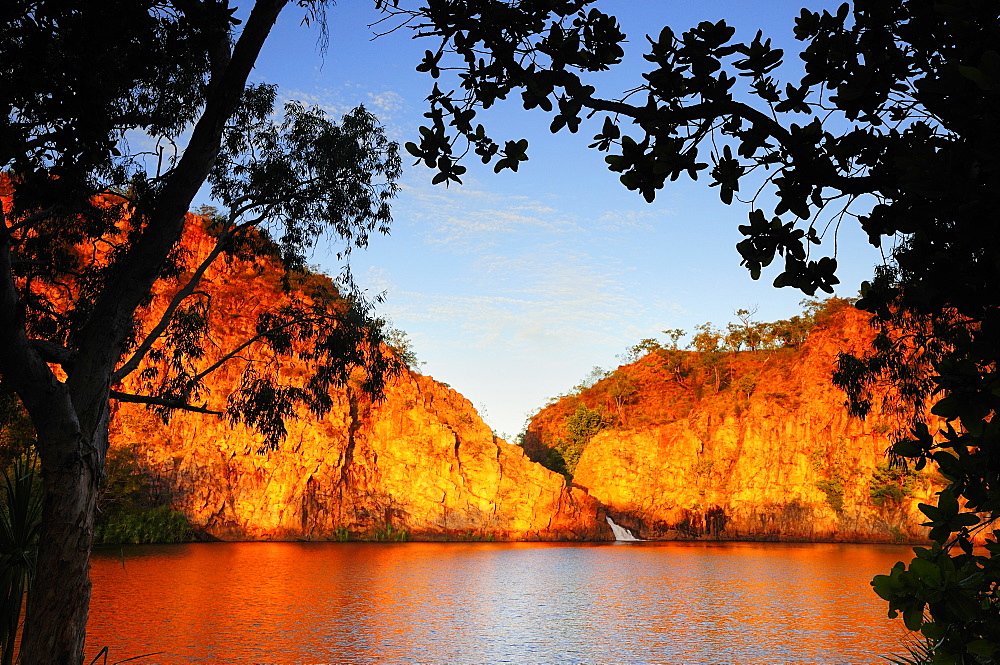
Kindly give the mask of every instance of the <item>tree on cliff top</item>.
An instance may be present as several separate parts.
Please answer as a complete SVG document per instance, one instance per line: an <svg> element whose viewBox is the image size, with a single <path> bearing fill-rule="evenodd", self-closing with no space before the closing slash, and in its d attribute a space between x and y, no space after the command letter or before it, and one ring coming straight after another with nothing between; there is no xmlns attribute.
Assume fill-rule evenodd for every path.
<svg viewBox="0 0 1000 665"><path fill-rule="evenodd" d="M856 222L892 259L862 291L859 307L874 314L883 330L869 358L842 359L838 380L849 389L856 412L864 413L866 388L882 378L896 382L918 405L925 398L948 424L936 434L918 424L913 439L896 444L894 453L921 466L932 459L950 483L933 506L923 506L935 545L873 583L891 611L934 642L935 663L994 662L1000 658L1000 543L989 541L987 557L973 551L970 538L1000 517L1000 354L1000 217L995 213L1000 165L1000 8L994 0L856 0L832 12L802 10L794 25L806 74L794 82L777 80L785 54L760 32L750 41L738 43L726 21L704 22L679 34L668 26L648 37L647 70L631 90L598 95L596 74L621 62L624 37L615 19L592 6L595 0L429 0L422 9L394 8L395 16L434 40L419 68L437 79L450 68L460 72L454 91L436 82L430 97L429 125L406 150L436 171L436 182L459 182L465 169L459 162L468 149L500 171L528 159L526 140L494 141L475 120L476 110L518 93L525 109L539 108L552 114L550 130L577 132L583 120L596 116L600 128L589 147L608 153L605 161L625 186L652 202L668 180L705 175L726 204L741 200L751 208L737 249L754 279L780 256L775 286L830 292L837 282L835 256L817 256L823 229Z"/></svg>
<svg viewBox="0 0 1000 665"><path fill-rule="evenodd" d="M200 349L211 341L212 303L197 286L210 265L225 270L228 256L266 256L293 271L304 268L304 254L321 233L342 239L344 253L366 244L371 233L386 232L400 166L397 151L370 114L358 108L336 125L319 111L292 103L274 120L275 88L246 82L264 41L287 0L256 0L242 23L229 0L12 0L0 6L0 169L3 173L0 236L0 380L19 397L35 430L44 486L43 523L21 654L23 662L64 664L81 661L91 586L87 575L98 483L104 471L111 401L145 402L166 415L178 408L226 415L260 429L264 447L276 445L284 433L283 421L302 407L319 416L331 407L330 388L346 383L355 368L365 369L364 388L376 395L398 362L384 347L382 326L362 299L334 294L304 297L259 316L254 330L224 357L243 363L242 387L224 403L201 390L202 379L220 364L206 362ZM209 221L214 244L204 256L191 254L179 243L192 199L206 182L223 209ZM291 355L305 359L315 371L298 384L278 374L278 359ZM137 320L159 281L173 297L153 321ZM298 0L307 21L323 21L324 0ZM148 371L130 385L148 385L150 393L126 394L121 383L144 365Z"/></svg>

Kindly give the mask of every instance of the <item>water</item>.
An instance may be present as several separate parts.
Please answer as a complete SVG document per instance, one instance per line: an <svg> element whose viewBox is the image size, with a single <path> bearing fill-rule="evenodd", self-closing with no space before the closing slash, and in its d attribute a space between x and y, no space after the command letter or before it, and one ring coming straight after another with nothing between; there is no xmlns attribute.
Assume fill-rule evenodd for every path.
<svg viewBox="0 0 1000 665"><path fill-rule="evenodd" d="M92 564L93 598L88 637L89 655L107 645L113 661L157 650L165 653L136 663L691 663L731 664L886 663L882 656L899 650L904 631L900 622L885 619L885 606L870 590L868 580L910 554L906 547L820 544L638 542L609 544L465 543L230 543L132 547L95 553Z"/></svg>
<svg viewBox="0 0 1000 665"><path fill-rule="evenodd" d="M614 522L609 515L606 520L613 532L616 541L636 541L641 540L634 536L630 530L621 526Z"/></svg>

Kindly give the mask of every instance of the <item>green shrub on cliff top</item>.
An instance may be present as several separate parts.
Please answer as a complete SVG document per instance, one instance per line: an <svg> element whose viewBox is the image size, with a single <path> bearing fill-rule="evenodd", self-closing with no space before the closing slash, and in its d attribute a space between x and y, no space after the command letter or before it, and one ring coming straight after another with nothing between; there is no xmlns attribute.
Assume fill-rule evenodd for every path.
<svg viewBox="0 0 1000 665"><path fill-rule="evenodd" d="M560 451L570 478L573 474L584 449L594 435L606 426L605 418L600 410L590 409L582 404L577 407L575 412L566 419L565 423L569 438Z"/></svg>
<svg viewBox="0 0 1000 665"><path fill-rule="evenodd" d="M608 425L608 420L601 409L589 409L583 404L578 404L576 410L563 421L564 426L567 436L555 438L543 455L535 460L545 467L566 477L567 482L571 481L577 465L584 449L593 436Z"/></svg>

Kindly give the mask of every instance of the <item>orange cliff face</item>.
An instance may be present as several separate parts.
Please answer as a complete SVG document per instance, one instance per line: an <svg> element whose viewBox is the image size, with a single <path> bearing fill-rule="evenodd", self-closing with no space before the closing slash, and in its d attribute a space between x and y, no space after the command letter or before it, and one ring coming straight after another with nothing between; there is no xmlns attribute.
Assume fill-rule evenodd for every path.
<svg viewBox="0 0 1000 665"><path fill-rule="evenodd" d="M277 450L260 454L261 435L215 416L178 411L166 426L155 414L136 404L118 404L111 425L111 444L133 448L157 492L207 535L224 540L341 539L394 539L404 534L411 539L612 540L603 508L583 490L567 487L563 477L529 460L520 448L496 438L465 397L426 376L405 372L388 383L384 401L375 404L351 384L333 394L334 407L320 421L305 412L287 423L288 434ZM211 296L215 345L205 352L210 356L243 339L261 306L279 304L285 296L279 286L281 275L275 265L260 259L206 274L201 288ZM220 404L239 381L238 371L225 365L208 378L206 394ZM184 241L192 266L213 244L201 224L193 220ZM289 375L305 375L309 367L291 362L281 370ZM166 294L160 293L151 306L151 314L163 308Z"/></svg>
<svg viewBox="0 0 1000 665"><path fill-rule="evenodd" d="M529 424L525 448L538 460L567 437L566 418L582 405L603 413L616 424L597 433L587 442L573 476L573 484L586 489L606 507L614 520L646 539L686 539L893 542L926 540L925 518L916 507L919 502L930 503L941 484L931 475L888 469L885 452L905 423L897 402L885 394L865 421L849 416L844 393L830 383L838 351L860 352L873 336L865 314L843 307L815 329L801 348L727 355L720 375L711 367L696 365L706 357L687 353L687 365L697 369L682 377L655 353L619 369L637 390L627 399L612 400L614 376L542 410Z"/></svg>

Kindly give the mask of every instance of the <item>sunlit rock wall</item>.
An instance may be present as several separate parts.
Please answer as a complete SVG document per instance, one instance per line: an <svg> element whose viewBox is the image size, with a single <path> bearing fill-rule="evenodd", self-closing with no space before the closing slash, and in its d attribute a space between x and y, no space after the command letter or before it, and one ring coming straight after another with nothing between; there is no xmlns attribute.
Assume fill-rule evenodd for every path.
<svg viewBox="0 0 1000 665"><path fill-rule="evenodd" d="M926 539L917 503L930 501L938 487L930 474L897 481L899 500L890 495L892 482L877 478L879 466L886 464L885 452L903 421L898 404L885 395L865 422L847 415L844 393L831 385L830 378L838 352L862 349L873 335L865 317L850 308L839 311L813 332L801 349L743 354L734 363L732 383L750 391L746 395L736 387L716 393L710 381L701 386L679 384L651 355L625 368L639 384L639 394L623 410L628 426L602 430L591 439L580 459L573 481L604 504L615 521L647 539L724 539L895 542ZM561 425L576 403L566 398L539 413L528 428L528 439L538 450L565 434ZM603 408L600 384L579 396L591 408Z"/></svg>
<svg viewBox="0 0 1000 665"><path fill-rule="evenodd" d="M158 493L208 536L226 540L255 539L458 539L547 540L612 539L601 505L582 490L567 488L564 478L529 460L520 448L495 438L465 397L428 377L406 373L389 384L384 402L376 404L351 386L334 393L334 408L318 422L306 414L288 424L288 436L276 451L258 454L262 436L213 416L180 412L166 425L143 407L129 403L117 406L111 428L112 445L133 447ZM264 260L240 263L236 258L236 280L210 270L202 287L212 296L216 346L208 350L209 355L242 339L262 303L279 303L283 298L275 266ZM238 380L236 372L224 366L210 378L208 395L219 405ZM185 240L192 262L209 249L210 238L194 223ZM290 364L281 370L290 374L307 373L309 368ZM153 305L151 315L162 305L162 293Z"/></svg>

